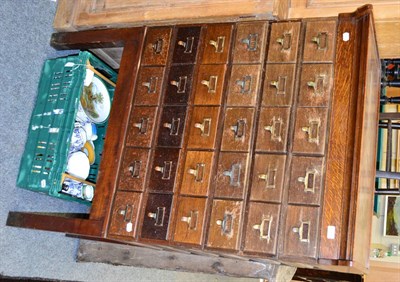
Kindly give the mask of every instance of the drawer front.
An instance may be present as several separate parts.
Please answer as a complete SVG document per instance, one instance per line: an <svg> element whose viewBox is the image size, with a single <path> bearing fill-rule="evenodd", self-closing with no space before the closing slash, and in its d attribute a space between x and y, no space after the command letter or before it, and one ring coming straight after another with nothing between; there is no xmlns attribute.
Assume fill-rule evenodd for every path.
<svg viewBox="0 0 400 282"><path fill-rule="evenodd" d="M241 223L242 201L234 201L214 200L213 203L208 236L207 245L208 247L225 249L238 250L239 246L239 235Z"/></svg>
<svg viewBox="0 0 400 282"><path fill-rule="evenodd" d="M170 215L172 200L172 195L162 194L149 194L148 197L145 210L142 228L141 235L142 238L157 239L162 240L166 240L168 232Z"/></svg>
<svg viewBox="0 0 400 282"><path fill-rule="evenodd" d="M138 218L138 214L141 203L141 199L142 193L126 192L118 191L115 196L112 209L111 214L110 224L108 232L109 235L124 236L129 237L132 239L135 237L136 233Z"/></svg>
<svg viewBox="0 0 400 282"><path fill-rule="evenodd" d="M249 151L252 132L253 123L254 115L254 109L250 108L227 108L225 115L221 148L222 151Z"/></svg>
<svg viewBox="0 0 400 282"><path fill-rule="evenodd" d="M200 65L197 77L196 90L195 89L194 104L197 105L220 105L221 103L222 96L225 78L226 65Z"/></svg>
<svg viewBox="0 0 400 282"><path fill-rule="evenodd" d="M263 61L265 52L267 28L268 26L267 22L256 22L254 23L238 23L237 28L235 40L234 45L235 43L233 54L233 63L262 63Z"/></svg>
<svg viewBox="0 0 400 282"><path fill-rule="evenodd" d="M297 206L293 206L289 205L287 210L286 221L284 244L283 254L285 255L299 257L310 257L315 258L316 256L318 224L319 208L315 207Z"/></svg>
<svg viewBox="0 0 400 282"><path fill-rule="evenodd" d="M261 75L261 65L234 65L232 68L229 84L227 103L228 106L255 106L260 87Z"/></svg>
<svg viewBox="0 0 400 282"><path fill-rule="evenodd" d="M293 157L291 167L289 191L289 197L288 202L295 204L320 205L321 192L322 188L322 182L324 170L324 165L323 158L311 157Z"/></svg>
<svg viewBox="0 0 400 282"><path fill-rule="evenodd" d="M216 24L212 25L208 25L205 38L203 43L204 47L202 59L202 64L224 64L228 62L230 46L233 28L233 24Z"/></svg>
<svg viewBox="0 0 400 282"><path fill-rule="evenodd" d="M293 152L300 153L324 154L326 133L327 127L327 108L298 108L297 110L295 128L293 148Z"/></svg>
<svg viewBox="0 0 400 282"><path fill-rule="evenodd" d="M193 78L193 71L194 65L178 65L176 66L171 66L166 88L164 100L164 104L187 104L189 99L192 88Z"/></svg>
<svg viewBox="0 0 400 282"><path fill-rule="evenodd" d="M254 161L252 179L250 199L255 201L274 202L281 202L284 181L285 171L286 155L255 154Z"/></svg>
<svg viewBox="0 0 400 282"><path fill-rule="evenodd" d="M307 22L305 39L304 44L304 49L303 62L333 62L334 56L335 47L336 29L336 21L314 21L310 22Z"/></svg>
<svg viewBox="0 0 400 282"><path fill-rule="evenodd" d="M219 198L228 198L243 199L245 191L247 184L248 164L249 160L247 153L226 153L222 152L219 156L217 172L216 179L216 186L215 188L214 197Z"/></svg>
<svg viewBox="0 0 400 282"><path fill-rule="evenodd" d="M322 106L327 107L329 104L330 97L333 85L333 64L303 64L302 68L301 77L298 106L309 106L318 107Z"/></svg>
<svg viewBox="0 0 400 282"><path fill-rule="evenodd" d="M153 136L156 115L157 113L157 107L134 107L131 112L132 114L129 121L128 132L126 140L126 146L147 147L151 147L151 144Z"/></svg>
<svg viewBox="0 0 400 282"><path fill-rule="evenodd" d="M186 157L184 169L182 173L182 177L183 179L180 194L200 196L207 196L209 187L210 186L211 172L213 165L213 152L199 151L188 151Z"/></svg>
<svg viewBox="0 0 400 282"><path fill-rule="evenodd" d="M157 144L158 146L177 147L181 147L181 143L182 143L185 126L186 111L186 107L182 106L168 106L163 108L163 112L162 113L159 127Z"/></svg>
<svg viewBox="0 0 400 282"><path fill-rule="evenodd" d="M176 64L183 63L195 63L196 61L200 36L201 28L200 26L194 26L192 27L182 27L178 28L173 57L173 64L178 63Z"/></svg>
<svg viewBox="0 0 400 282"><path fill-rule="evenodd" d="M260 113L259 120L257 136L256 147L256 151L281 152L287 152L287 140L290 117L290 108L262 108Z"/></svg>
<svg viewBox="0 0 400 282"><path fill-rule="evenodd" d="M271 33L268 54L267 62L277 62L275 63L290 62L295 63L297 58L298 45L299 39L300 30L301 22L281 22L279 23L273 23L271 26Z"/></svg>
<svg viewBox="0 0 400 282"><path fill-rule="evenodd" d="M147 32L146 39L144 45L142 61L142 65L166 65L168 57L171 36L172 32L172 28L149 28Z"/></svg>
<svg viewBox="0 0 400 282"><path fill-rule="evenodd" d="M143 191L146 178L146 173L148 168L148 164L150 152L150 150L133 148L126 147L123 157L122 166L120 170L118 190Z"/></svg>
<svg viewBox="0 0 400 282"><path fill-rule="evenodd" d="M189 138L187 147L194 149L215 149L215 143L218 126L219 114L219 107L194 107L191 123L190 125Z"/></svg>
<svg viewBox="0 0 400 282"><path fill-rule="evenodd" d="M134 105L152 105L156 106L159 104L162 91L165 67L141 67L138 78L136 91Z"/></svg>
<svg viewBox="0 0 400 282"><path fill-rule="evenodd" d="M160 148L155 150L153 164L149 169L151 170L151 175L149 183L149 190L153 191L172 192L174 187L179 158L180 150L178 149L164 148Z"/></svg>
<svg viewBox="0 0 400 282"><path fill-rule="evenodd" d="M278 239L277 235L279 223L280 205L274 204L254 203L250 203L245 238L245 244L244 251L249 252L266 253L264 254L276 255L277 243Z"/></svg>
<svg viewBox="0 0 400 282"><path fill-rule="evenodd" d="M203 233L206 207L206 198L194 198L180 197L178 204L178 209L174 235L174 241L179 242L200 245L202 242Z"/></svg>
<svg viewBox="0 0 400 282"><path fill-rule="evenodd" d="M266 75L264 83L262 102L262 106L291 106L293 97L296 65L294 64L267 64Z"/></svg>

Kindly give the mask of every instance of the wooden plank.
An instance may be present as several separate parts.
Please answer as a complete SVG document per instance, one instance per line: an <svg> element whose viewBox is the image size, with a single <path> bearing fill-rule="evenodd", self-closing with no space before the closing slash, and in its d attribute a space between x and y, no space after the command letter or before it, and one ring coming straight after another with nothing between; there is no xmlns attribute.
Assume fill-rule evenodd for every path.
<svg viewBox="0 0 400 282"><path fill-rule="evenodd" d="M75 5L77 1L65 0L58 0L57 8L53 23L53 27L57 30L68 31L74 31L75 29L73 26L74 21L74 17L77 5Z"/></svg>
<svg viewBox="0 0 400 282"><path fill-rule="evenodd" d="M237 277L247 277L268 279L269 282L279 281L280 282L290 281L297 269L291 266L280 264L276 262L248 261L229 258L191 254L172 251L162 251L139 247L134 246L84 240L81 240L77 256L77 262L93 262L110 263L116 265L132 266L163 269L168 270L176 270L188 272L215 274L219 274Z"/></svg>
<svg viewBox="0 0 400 282"><path fill-rule="evenodd" d="M131 27L135 26L186 23L198 23L246 20L250 18L265 19L285 19L288 17L290 0L269 0L265 1L257 0L216 0L208 1L186 0L147 1L139 0L99 0L95 1L87 0L78 0L74 1L62 0L57 11L53 26L58 31L84 30L96 28L115 27Z"/></svg>

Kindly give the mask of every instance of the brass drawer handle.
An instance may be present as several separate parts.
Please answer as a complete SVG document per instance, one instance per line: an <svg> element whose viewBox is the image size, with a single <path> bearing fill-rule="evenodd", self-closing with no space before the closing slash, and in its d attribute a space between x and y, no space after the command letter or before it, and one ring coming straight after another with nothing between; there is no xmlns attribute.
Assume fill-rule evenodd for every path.
<svg viewBox="0 0 400 282"><path fill-rule="evenodd" d="M216 90L217 86L218 76L211 76L210 75L209 80L203 80L202 79L201 84L206 86L208 89L208 93L216 93Z"/></svg>
<svg viewBox="0 0 400 282"><path fill-rule="evenodd" d="M170 81L170 84L177 87L177 93L181 94L186 92L187 80L188 80L187 76L180 76L178 80L174 80Z"/></svg>
<svg viewBox="0 0 400 282"><path fill-rule="evenodd" d="M311 81L307 82L308 87L309 87L313 88L314 92L314 96L322 96L324 95L324 91L325 77L327 76L323 75L317 75L315 79L315 81Z"/></svg>
<svg viewBox="0 0 400 282"><path fill-rule="evenodd" d="M139 134L146 134L148 129L149 118L145 117L143 117L141 118L139 123L133 123L133 125L131 126L138 128L139 130Z"/></svg>
<svg viewBox="0 0 400 282"><path fill-rule="evenodd" d="M195 178L195 182L203 182L203 180L205 172L205 164L203 163L197 163L195 169L192 169L192 168L188 170L188 173L194 176Z"/></svg>
<svg viewBox="0 0 400 282"><path fill-rule="evenodd" d="M153 53L158 54L160 54L162 52L163 46L163 39L157 39L155 43L151 44L151 47L153 51Z"/></svg>
<svg viewBox="0 0 400 282"><path fill-rule="evenodd" d="M130 204L127 204L124 209L120 209L118 212L119 214L123 216L123 220L126 224L126 226L125 228L127 232L132 232L133 230L132 218L133 216L134 206Z"/></svg>
<svg viewBox="0 0 400 282"><path fill-rule="evenodd" d="M276 88L276 95L286 95L286 88L287 80L287 76L279 76L277 81L271 81L270 85Z"/></svg>
<svg viewBox="0 0 400 282"><path fill-rule="evenodd" d="M304 192L308 192L315 193L316 176L319 174L319 171L315 169L307 169L304 177L298 177L298 182L302 182L304 185Z"/></svg>
<svg viewBox="0 0 400 282"><path fill-rule="evenodd" d="M143 86L147 88L147 93L149 94L153 94L157 92L157 89L158 77L150 77L149 81L147 82L143 82L142 85Z"/></svg>
<svg viewBox="0 0 400 282"><path fill-rule="evenodd" d="M132 178L140 178L140 170L142 165L142 161L135 160L128 168Z"/></svg>
<svg viewBox="0 0 400 282"><path fill-rule="evenodd" d="M240 184L241 178L241 163L234 163L236 164L232 164L231 169L223 172L223 175L229 177L229 185L235 187L240 187L241 183Z"/></svg>
<svg viewBox="0 0 400 282"><path fill-rule="evenodd" d="M248 94L250 93L252 89L251 84L252 86L252 76L250 75L245 75L247 76L242 76L244 77L240 80L237 80L236 83L240 88L240 93L243 94Z"/></svg>
<svg viewBox="0 0 400 282"><path fill-rule="evenodd" d="M246 125L247 120L245 119L238 119L236 125L234 125L230 126L230 129L235 132L234 133L235 140L240 140L244 138L245 137Z"/></svg>
<svg viewBox="0 0 400 282"><path fill-rule="evenodd" d="M268 126L264 126L264 130L269 131L271 134L271 140L277 142L282 142L282 136L281 138L282 133L283 121L281 117L277 117L273 116L272 123L272 124Z"/></svg>
<svg viewBox="0 0 400 282"><path fill-rule="evenodd" d="M260 235L259 236L261 240L262 240L266 239L268 244L271 238L271 229L273 218L274 217L270 216L265 217L263 216L260 224L254 225L251 227L255 230L259 230ZM266 233L263 232L267 231L266 232Z"/></svg>
<svg viewBox="0 0 400 282"><path fill-rule="evenodd" d="M184 53L188 53L189 54L193 52L194 38L195 37L188 37L187 36L186 41L181 41L181 40L177 42L178 45L184 47Z"/></svg>
<svg viewBox="0 0 400 282"><path fill-rule="evenodd" d="M251 33L249 34L248 34L247 38L242 39L241 42L241 43L245 44L248 51L256 51L258 46L258 33Z"/></svg>
<svg viewBox="0 0 400 282"><path fill-rule="evenodd" d="M212 40L209 41L209 44L213 46L215 49L215 53L223 53L224 49L225 41L225 36L218 36L216 41Z"/></svg>
<svg viewBox="0 0 400 282"><path fill-rule="evenodd" d="M201 133L201 136L206 136L207 138L210 134L211 126L212 119L210 118L204 118L202 123L196 123L195 122L194 127L200 129Z"/></svg>
<svg viewBox="0 0 400 282"><path fill-rule="evenodd" d="M276 187L276 179L277 169L275 168L268 168L267 172L264 174L259 174L257 179L265 181L265 188L268 189L275 189Z"/></svg>
<svg viewBox="0 0 400 282"><path fill-rule="evenodd" d="M171 124L167 122L163 124L163 127L166 128L170 129L170 131L169 135L173 136L177 136L179 133L180 125L181 121L180 118L172 118Z"/></svg>
<svg viewBox="0 0 400 282"><path fill-rule="evenodd" d="M310 225L311 225L310 221L302 221L299 227L293 227L292 230L294 233L298 233L300 242L310 243Z"/></svg>
<svg viewBox="0 0 400 282"><path fill-rule="evenodd" d="M170 180L171 178L173 162L171 161L164 161L164 166L155 166L155 171L162 173L162 179L165 180Z"/></svg>
<svg viewBox="0 0 400 282"><path fill-rule="evenodd" d="M317 144L318 146L319 144L319 140L320 128L321 122L319 118L315 119L313 119L309 120L309 126L303 127L302 126L302 131L307 133L308 135L308 142Z"/></svg>
<svg viewBox="0 0 400 282"><path fill-rule="evenodd" d="M200 213L196 210L191 210L190 213L190 215L188 216L181 217L181 221L184 222L186 222L188 225L188 229L191 230L197 230L198 217L198 213Z"/></svg>
<svg viewBox="0 0 400 282"><path fill-rule="evenodd" d="M217 220L216 223L219 226L221 226L221 230L222 234L227 236L230 237L233 235L233 215L230 213L225 212L224 216L222 220Z"/></svg>
<svg viewBox="0 0 400 282"><path fill-rule="evenodd" d="M277 39L276 42L280 44L282 48L280 49L285 50L290 50L291 48L292 34L288 32L285 32L282 36L282 37Z"/></svg>
<svg viewBox="0 0 400 282"><path fill-rule="evenodd" d="M165 207L157 207L157 208L156 212L150 212L146 215L150 218L156 219L155 220L155 226L161 227L164 225L164 221L166 209Z"/></svg>
<svg viewBox="0 0 400 282"><path fill-rule="evenodd" d="M317 49L320 50L326 50L328 47L328 33L326 32L319 32L316 37L312 37L311 41L317 45Z"/></svg>

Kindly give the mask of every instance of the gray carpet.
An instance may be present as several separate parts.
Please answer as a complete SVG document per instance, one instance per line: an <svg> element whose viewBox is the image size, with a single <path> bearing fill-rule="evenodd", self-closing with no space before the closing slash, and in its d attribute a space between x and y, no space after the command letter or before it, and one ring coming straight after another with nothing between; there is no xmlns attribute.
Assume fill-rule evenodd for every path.
<svg viewBox="0 0 400 282"><path fill-rule="evenodd" d="M1 151L0 168L0 275L19 277L35 277L66 280L83 281L225 281L255 281L247 279L236 279L220 276L187 273L89 263L76 263L75 259L79 240L72 238L67 238L63 234L15 228L5 226L8 211L85 212L87 208L82 205L63 201L15 187L20 159L24 149L30 117L35 100L37 87L43 62L46 58L64 56L64 52L57 52L49 46L49 39L52 32L52 22L56 7L55 1L45 0L0 0L0 74L2 90L0 96L0 122L2 128L0 132L0 147Z"/></svg>

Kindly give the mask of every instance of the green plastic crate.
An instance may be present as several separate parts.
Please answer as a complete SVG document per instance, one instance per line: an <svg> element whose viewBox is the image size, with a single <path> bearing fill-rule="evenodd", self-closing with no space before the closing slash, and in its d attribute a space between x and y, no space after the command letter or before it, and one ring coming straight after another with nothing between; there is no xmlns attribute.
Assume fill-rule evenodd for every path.
<svg viewBox="0 0 400 282"><path fill-rule="evenodd" d="M116 81L118 75L115 71L89 52L80 52L79 54L65 57L47 60L43 67L38 90L38 95L35 107L32 114L28 131L28 138L22 158L17 183L19 187L38 192L42 192L54 197L91 204L87 201L60 193L62 185L62 176L66 169L71 136L73 130L81 93L83 89L83 84L86 74L86 65L87 59L93 67L112 81ZM98 139L94 141L96 156L96 161L91 167L90 174L87 180L96 184L97 175L103 149L108 121L100 125L96 124ZM114 94L114 87L105 82L112 102Z"/></svg>

